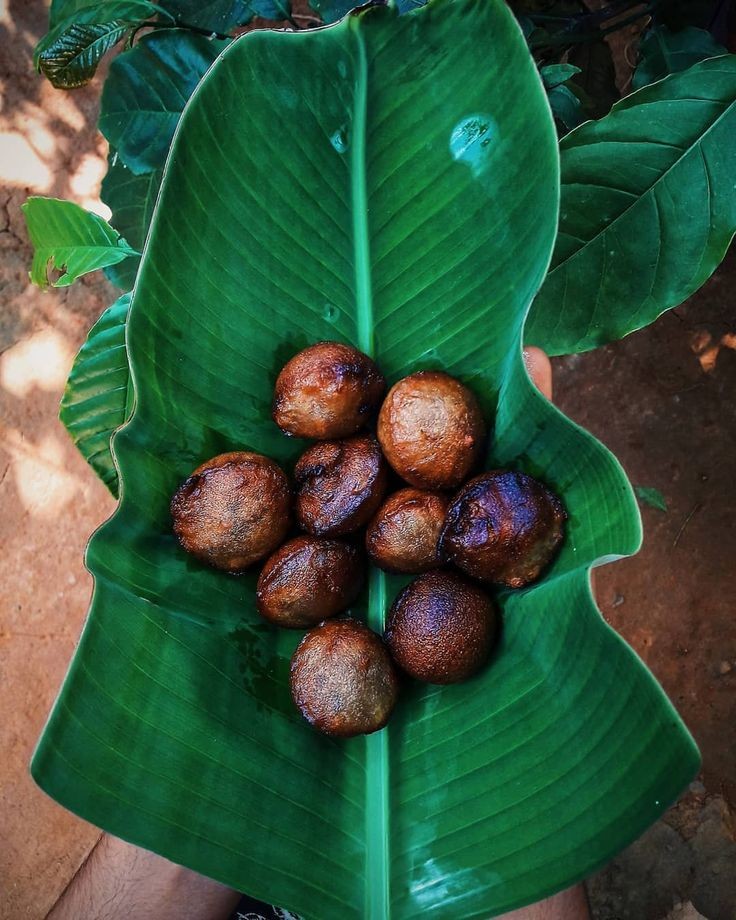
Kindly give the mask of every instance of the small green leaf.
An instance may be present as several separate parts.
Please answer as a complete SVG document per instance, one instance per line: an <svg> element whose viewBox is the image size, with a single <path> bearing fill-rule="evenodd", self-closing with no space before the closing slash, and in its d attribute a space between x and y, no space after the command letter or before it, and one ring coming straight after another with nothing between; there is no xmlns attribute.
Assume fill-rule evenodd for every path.
<svg viewBox="0 0 736 920"><path fill-rule="evenodd" d="M38 43L34 50L34 67L43 72L56 88L71 89L84 85L92 79L102 56L121 39L129 28L142 22L158 12L158 6L145 0L109 0L105 2L80 4L70 3L51 11L50 21L51 29ZM58 12L68 13L64 18L57 20Z"/></svg>
<svg viewBox="0 0 736 920"><path fill-rule="evenodd" d="M290 12L290 5L287 0L203 0L163 0L163 4L169 12L173 14L178 22L227 34L235 27L247 24L256 16L276 20L288 19Z"/></svg>
<svg viewBox="0 0 736 920"><path fill-rule="evenodd" d="M43 288L49 285L49 269L54 268L64 273L51 284L56 287L67 286L84 274L121 261L131 256L139 255L104 219L71 202L52 198L30 197L22 206L34 252L30 276L33 283Z"/></svg>
<svg viewBox="0 0 736 920"><path fill-rule="evenodd" d="M337 21L342 18L359 3L359 0L327 0L310 0L310 6L321 18L327 24ZM413 0L401 0L405 6L411 4Z"/></svg>
<svg viewBox="0 0 736 920"><path fill-rule="evenodd" d="M665 498L660 491L652 487L638 486L634 486L634 490L637 496L642 503L656 509L666 512L668 508Z"/></svg>
<svg viewBox="0 0 736 920"><path fill-rule="evenodd" d="M540 74L545 85L548 89L552 89L561 85L566 82L572 77L581 72L580 68L572 64L560 63L558 64L547 65L540 68Z"/></svg>
<svg viewBox="0 0 736 920"><path fill-rule="evenodd" d="M585 120L581 101L570 88L564 85L557 85L548 91L548 98L553 114L566 130L573 130Z"/></svg>
<svg viewBox="0 0 736 920"><path fill-rule="evenodd" d="M122 38L130 27L128 23L116 20L104 24L88 25L73 24L49 46L39 54L39 69L47 77L54 87L61 89L73 89L84 85L92 79L102 56Z"/></svg>
<svg viewBox="0 0 736 920"><path fill-rule="evenodd" d="M115 151L111 149L108 159L108 171L102 182L100 193L102 201L109 206L112 212L111 223L135 249L142 252L161 180L161 169L136 176L122 161ZM105 273L110 281L125 290L132 290L140 260L131 258L106 268Z"/></svg>
<svg viewBox="0 0 736 920"><path fill-rule="evenodd" d="M90 331L86 340L76 357L63 394L59 416L77 447L114 496L118 496L118 476L111 452L110 439L115 430L124 423L132 406L125 336L125 327L131 296L128 292L106 309Z"/></svg>
<svg viewBox="0 0 736 920"><path fill-rule="evenodd" d="M588 122L566 136L560 143L562 188L559 231L550 269L532 307L526 329L526 340L556 354L584 351L621 337L644 326L694 293L720 264L736 229L736 55L725 55L701 63L643 89L616 104L609 115L596 122Z"/></svg>
<svg viewBox="0 0 736 920"><path fill-rule="evenodd" d="M99 123L100 130L117 152L122 161L137 175L153 171L162 167L183 108L204 74L228 43L177 29L154 31L145 36L130 50L120 55L112 62L102 94Z"/></svg>
<svg viewBox="0 0 736 920"><path fill-rule="evenodd" d="M635 90L661 79L673 73L680 72L705 59L725 54L727 49L717 43L708 30L690 27L672 33L665 25L652 27L646 34L641 42L639 63L633 75L632 86Z"/></svg>

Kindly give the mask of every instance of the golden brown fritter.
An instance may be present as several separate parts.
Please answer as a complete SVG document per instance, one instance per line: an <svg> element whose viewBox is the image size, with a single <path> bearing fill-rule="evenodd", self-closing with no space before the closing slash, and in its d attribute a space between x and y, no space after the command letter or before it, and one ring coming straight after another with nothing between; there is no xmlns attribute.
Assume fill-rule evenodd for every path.
<svg viewBox="0 0 736 920"><path fill-rule="evenodd" d="M444 571L433 571L421 575L400 592L390 610L386 623L385 641L393 658L402 669L417 679L436 684L449 684L465 680L477 672L488 660L496 632L496 612L490 597L478 586L459 575Z"/></svg>
<svg viewBox="0 0 736 920"><path fill-rule="evenodd" d="M295 651L291 661L291 690L294 701L304 718L320 731L328 735L346 737L374 732L386 724L397 699L399 683L395 668L381 638L362 623L348 618L326 621L307 633Z"/></svg>
<svg viewBox="0 0 736 920"><path fill-rule="evenodd" d="M364 579L364 567L360 552L357 548L343 541L309 536L299 536L282 545L266 562L259 577L256 590L257 608L263 617L278 626L290 628L310 627L343 611L357 598Z"/></svg>
<svg viewBox="0 0 736 920"><path fill-rule="evenodd" d="M388 468L376 440L367 434L344 440L319 442L308 449L300 458L295 466L296 498L296 513L299 525L306 532L316 535L336 535L349 533L366 524L378 508L386 492Z"/></svg>
<svg viewBox="0 0 736 920"><path fill-rule="evenodd" d="M366 355L351 346L336 342L320 342L301 351L284 366L276 381L273 405L273 419L286 434L305 438L330 439L346 437L356 433L367 424L385 392L385 380L375 363Z"/></svg>
<svg viewBox="0 0 736 920"><path fill-rule="evenodd" d="M485 426L480 407L473 393L456 379L445 373L437 371L421 371L402 379L391 388L380 410L378 422L378 438L387 459L399 476L415 487L429 489L451 489L461 484L479 460L485 438Z"/></svg>
<svg viewBox="0 0 736 920"><path fill-rule="evenodd" d="M400 490L388 497L369 524L366 534L366 548L372 563L387 571L416 574L440 566L438 543L450 499L445 495L408 487Z"/></svg>
<svg viewBox="0 0 736 920"><path fill-rule="evenodd" d="M241 571L270 553L285 537L290 524L291 494L286 476L276 463L264 456L250 452L230 452L215 457L198 467L176 492L170 506L176 534L183 548L204 562L229 572Z"/></svg>
<svg viewBox="0 0 736 920"><path fill-rule="evenodd" d="M452 501L440 540L440 550L443 558L474 578L514 588L522 587L536 580L554 556L564 537L564 525L567 515L559 498L537 479L520 472L497 470L482 474L469 482Z"/></svg>

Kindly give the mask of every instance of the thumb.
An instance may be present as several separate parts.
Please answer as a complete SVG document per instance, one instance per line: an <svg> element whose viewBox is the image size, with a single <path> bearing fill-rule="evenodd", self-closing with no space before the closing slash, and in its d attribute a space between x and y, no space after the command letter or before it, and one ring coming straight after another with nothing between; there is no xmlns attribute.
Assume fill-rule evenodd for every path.
<svg viewBox="0 0 736 920"><path fill-rule="evenodd" d="M544 396L548 399L552 400L552 368L548 357L542 350L534 346L526 346L523 350L523 360L527 371L533 382Z"/></svg>

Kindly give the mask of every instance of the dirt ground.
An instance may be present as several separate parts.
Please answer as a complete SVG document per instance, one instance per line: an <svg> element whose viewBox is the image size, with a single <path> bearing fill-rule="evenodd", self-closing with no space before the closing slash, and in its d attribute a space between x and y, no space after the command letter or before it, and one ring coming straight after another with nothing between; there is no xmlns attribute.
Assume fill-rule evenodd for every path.
<svg viewBox="0 0 736 920"><path fill-rule="evenodd" d="M595 920L734 920L736 916L736 636L733 575L736 556L736 402L736 252L699 295L646 330L594 353L555 360L556 398L563 410L599 437L618 455L635 484L659 488L668 502L667 513L644 507L645 543L640 555L599 570L597 583L602 612L653 669L700 743L704 759L703 774L660 822L588 884ZM87 537L112 512L113 500L78 455L56 417L65 376L89 326L115 295L101 275L90 276L70 289L43 294L27 284L30 249L18 207L30 193L67 197L104 214L96 195L104 169L105 146L95 129L99 82L70 94L56 91L32 72L30 51L45 25L45 4L39 0L12 0L0 9L2 104L0 115L0 389L2 427L0 450L0 575L4 589L0 633L0 671L3 687L0 790L0 918L42 918L100 833L61 809L34 787L27 773L28 761L79 634L92 583L81 562Z"/></svg>

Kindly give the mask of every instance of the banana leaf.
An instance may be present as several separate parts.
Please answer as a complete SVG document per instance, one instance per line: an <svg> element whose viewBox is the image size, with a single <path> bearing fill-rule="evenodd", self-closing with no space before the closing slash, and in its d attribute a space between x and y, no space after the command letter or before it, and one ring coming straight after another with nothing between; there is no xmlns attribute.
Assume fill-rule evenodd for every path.
<svg viewBox="0 0 736 920"><path fill-rule="evenodd" d="M115 516L92 537L86 559L96 585L83 637L31 764L35 781L63 805L110 832L258 897L314 919L484 918L555 892L595 870L654 821L697 771L698 749L646 667L600 617L590 591L590 567L637 550L641 523L632 489L614 456L539 395L524 372L520 347L525 316L549 264L559 213L559 165L554 126L543 89L518 26L502 0L436 0L402 18L392 6L364 10L329 28L307 33L254 32L234 42L213 65L184 111L170 154L130 309L127 342L135 395L132 418L112 439L122 498ZM294 711L288 689L289 657L300 636L259 622L254 605L255 572L233 578L205 568L184 555L172 534L168 506L172 492L199 462L222 450L257 449L288 466L304 445L283 437L270 419L270 395L279 366L306 344L326 338L351 342L375 356L391 381L420 368L441 367L469 382L496 421L487 465L509 465L542 477L562 496L570 516L565 548L539 585L499 596L504 628L490 667L468 684L442 688L408 683L388 728L366 737L340 742L316 734ZM378 630L400 581L375 571L352 612Z"/></svg>

